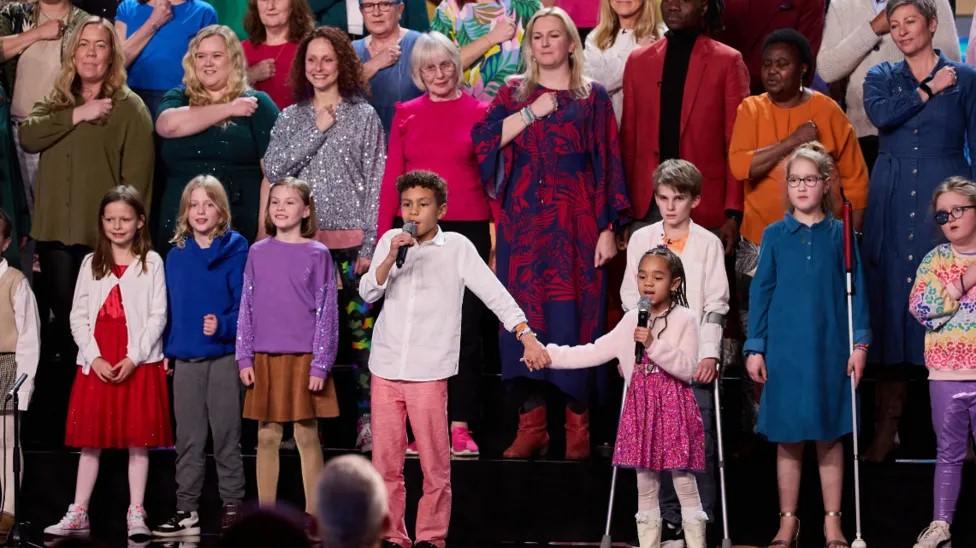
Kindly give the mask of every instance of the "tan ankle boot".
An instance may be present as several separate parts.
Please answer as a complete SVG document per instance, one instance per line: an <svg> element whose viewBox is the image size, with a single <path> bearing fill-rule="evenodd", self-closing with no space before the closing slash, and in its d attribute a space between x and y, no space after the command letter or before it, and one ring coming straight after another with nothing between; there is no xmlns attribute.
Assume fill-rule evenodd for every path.
<svg viewBox="0 0 976 548"><path fill-rule="evenodd" d="M639 544L639 548L660 548L661 540L661 526L662 522L659 510L655 512L639 512L635 515Z"/></svg>
<svg viewBox="0 0 976 548"><path fill-rule="evenodd" d="M681 513L682 517L682 526L686 548L706 548L707 540L707 514L699 508L691 510L682 509Z"/></svg>

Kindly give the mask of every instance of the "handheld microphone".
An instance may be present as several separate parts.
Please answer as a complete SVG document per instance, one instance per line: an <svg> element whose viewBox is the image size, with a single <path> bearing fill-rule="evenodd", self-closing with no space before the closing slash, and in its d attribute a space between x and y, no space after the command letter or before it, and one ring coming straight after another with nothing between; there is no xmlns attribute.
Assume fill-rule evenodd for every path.
<svg viewBox="0 0 976 548"><path fill-rule="evenodd" d="M638 327L647 327L649 319L649 313L651 306L650 298L644 296L639 299L637 306L638 312ZM640 361L645 349L643 342L636 342L635 351L635 361Z"/></svg>
<svg viewBox="0 0 976 548"><path fill-rule="evenodd" d="M397 268L401 268L405 262L409 246L403 246L398 249L396 260L396 264ZM403 232L412 235L410 236L416 237L417 231L417 224L411 221L409 221L404 223L402 228Z"/></svg>
<svg viewBox="0 0 976 548"><path fill-rule="evenodd" d="M28 376L26 373L21 373L16 380L13 386L7 393L4 401L9 401L19 390L26 381Z"/></svg>

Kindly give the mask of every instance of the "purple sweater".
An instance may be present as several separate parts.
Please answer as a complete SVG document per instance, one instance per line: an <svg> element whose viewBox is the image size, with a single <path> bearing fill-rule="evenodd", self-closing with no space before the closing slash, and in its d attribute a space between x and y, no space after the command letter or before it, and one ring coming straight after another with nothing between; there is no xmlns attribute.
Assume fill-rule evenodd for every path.
<svg viewBox="0 0 976 548"><path fill-rule="evenodd" d="M325 378L335 361L338 335L337 291L332 260L328 249L320 242L286 243L273 238L267 238L254 244L250 249L245 267L237 333L236 358L241 369L253 367L254 352L296 354L313 353L311 376Z"/></svg>

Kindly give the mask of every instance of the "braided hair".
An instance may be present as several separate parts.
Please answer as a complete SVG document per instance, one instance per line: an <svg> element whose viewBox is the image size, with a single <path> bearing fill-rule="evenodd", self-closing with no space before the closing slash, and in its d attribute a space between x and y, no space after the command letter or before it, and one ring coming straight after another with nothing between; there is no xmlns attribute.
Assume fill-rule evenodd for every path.
<svg viewBox="0 0 976 548"><path fill-rule="evenodd" d="M679 279L680 281L677 288L670 290L669 294L670 300L670 305L664 316L664 326L658 336L666 330L668 325L668 317L673 309L677 306L689 307L686 294L686 278L685 273L681 259L676 254L666 247L662 245L651 249L645 253L641 258L641 262L646 258L654 256L663 258L666 262L672 279L672 284L674 279Z"/></svg>

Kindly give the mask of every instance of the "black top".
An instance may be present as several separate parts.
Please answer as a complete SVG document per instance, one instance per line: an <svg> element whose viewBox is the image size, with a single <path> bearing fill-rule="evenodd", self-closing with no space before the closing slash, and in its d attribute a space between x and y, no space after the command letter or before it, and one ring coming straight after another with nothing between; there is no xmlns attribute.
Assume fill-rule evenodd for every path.
<svg viewBox="0 0 976 548"><path fill-rule="evenodd" d="M668 41L663 68L661 87L659 138L660 161L679 158L679 141L683 94L692 50L695 42L700 33L700 29L671 29L664 35Z"/></svg>

